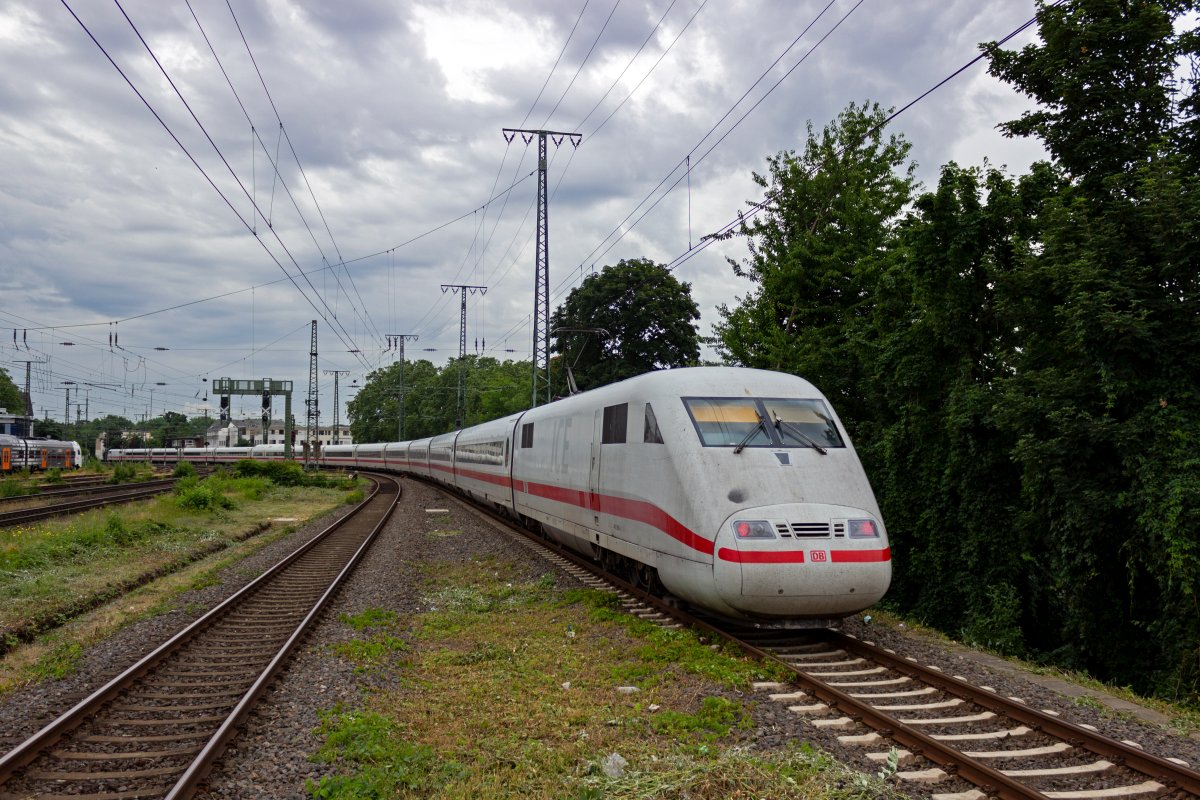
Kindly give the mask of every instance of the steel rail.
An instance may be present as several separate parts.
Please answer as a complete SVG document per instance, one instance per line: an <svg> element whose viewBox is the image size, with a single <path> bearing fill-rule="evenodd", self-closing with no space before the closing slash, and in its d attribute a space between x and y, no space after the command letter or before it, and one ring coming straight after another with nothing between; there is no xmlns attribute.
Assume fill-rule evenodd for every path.
<svg viewBox="0 0 1200 800"><path fill-rule="evenodd" d="M93 509L111 505L145 499L171 491L175 483L175 479L167 479L159 481L152 481L139 485L108 489L108 494L103 497L72 501L52 505L6 512L0 512L0 527L9 526ZM23 499L37 499L36 494Z"/></svg>
<svg viewBox="0 0 1200 800"><path fill-rule="evenodd" d="M62 738L86 721L121 692L167 659L183 646L199 638L211 626L283 573L294 563L317 547L333 533L374 505L372 501L380 494L380 483L376 479L375 486L355 511L334 522L303 545L149 653L10 751L0 756L0 785L6 783L17 771L31 763ZM237 725L226 720L210 738L202 751L204 763L194 769L195 763L186 770L190 780L198 781L207 773L228 742ZM263 672L234 708L242 721L254 703L247 696L259 697L285 660L278 654L267 663L271 673ZM396 495L364 541L350 560L357 562L391 515L399 498L399 483L393 478L386 476L396 487ZM310 610L283 646L291 651L303 635L304 628L315 620L319 612ZM323 607L349 572L344 566L317 602ZM172 797L187 797L196 788L176 783Z"/></svg>
<svg viewBox="0 0 1200 800"><path fill-rule="evenodd" d="M853 719L943 768L949 774L962 778L990 796L1007 800L1046 800L1046 795L932 737L902 723L895 718L804 672L798 667L724 629L672 605L610 573L597 564L496 514L438 486L443 492L493 523L558 555L671 618L734 644L751 656L779 664L792 672L803 689ZM1045 733L1111 758L1115 762L1167 785L1200 796L1200 773L1029 707L983 690L934 670L929 670L838 632L828 631L829 638L894 670L915 677L950 694L967 694L967 699L993 711L1000 712Z"/></svg>
<svg viewBox="0 0 1200 800"><path fill-rule="evenodd" d="M1102 756L1172 787L1200 796L1200 773L1140 749L1032 708L1024 704L982 689L967 682L902 658L878 647L831 630L830 640L847 651L872 660L896 672L906 674L949 694L962 697L975 704L1020 722L1036 730Z"/></svg>
<svg viewBox="0 0 1200 800"><path fill-rule="evenodd" d="M354 570L383 527L392 516L401 494L399 480L390 477L373 475L376 479L376 488L371 494L372 499L379 491L379 477L394 481L397 496L380 517L373 529L274 657L199 753L166 796L164 800L183 800L192 796L200 781L205 778L236 733L237 727L243 723L255 705L268 688L270 683L345 580Z"/></svg>

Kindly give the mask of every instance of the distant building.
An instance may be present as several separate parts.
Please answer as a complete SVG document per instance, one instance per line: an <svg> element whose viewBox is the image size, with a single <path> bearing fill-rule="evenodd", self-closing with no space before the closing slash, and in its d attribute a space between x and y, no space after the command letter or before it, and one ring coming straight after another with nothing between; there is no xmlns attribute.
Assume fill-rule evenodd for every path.
<svg viewBox="0 0 1200 800"><path fill-rule="evenodd" d="M0 408L0 434L4 434L16 436L26 436L29 422L27 418L23 415L12 414L8 413L7 409Z"/></svg>
<svg viewBox="0 0 1200 800"><path fill-rule="evenodd" d="M215 422L207 429L203 446L214 447L225 447L236 446L241 442L252 445L263 444L284 444L284 424L282 420L271 420L264 439L262 421L259 417L238 420L220 421ZM317 439L320 449L334 441L334 428L330 425L318 427ZM342 444L353 444L353 439L348 425L339 425L337 429L337 441ZM293 445L300 452L307 441L307 429L296 425L295 430L296 436Z"/></svg>

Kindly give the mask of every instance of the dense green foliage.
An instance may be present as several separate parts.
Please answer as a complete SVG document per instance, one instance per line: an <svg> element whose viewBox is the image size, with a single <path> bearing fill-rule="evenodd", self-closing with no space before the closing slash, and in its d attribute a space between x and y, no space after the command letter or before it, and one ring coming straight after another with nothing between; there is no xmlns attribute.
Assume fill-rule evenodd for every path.
<svg viewBox="0 0 1200 800"><path fill-rule="evenodd" d="M8 413L17 414L23 414L25 410L25 403L22 390L15 384L5 368L0 368L0 409L5 409Z"/></svg>
<svg viewBox="0 0 1200 800"><path fill-rule="evenodd" d="M699 337L694 321L700 318L698 307L691 297L689 284L678 281L667 268L644 258L621 261L589 276L573 290L551 317L552 348L558 354L553 385L557 394L567 394L563 365L571 366L579 390L594 388L658 369L699 364Z"/></svg>
<svg viewBox="0 0 1200 800"><path fill-rule="evenodd" d="M402 381L399 362L368 374L364 387L346 404L354 442L377 442L415 439L440 434L455 429L460 366L465 387L466 411L464 427L502 417L527 408L530 402L531 366L529 362L499 361L493 358L469 355L461 359L452 359L441 369L426 360L404 362ZM403 394L404 430L400 436L400 400Z"/></svg>
<svg viewBox="0 0 1200 800"><path fill-rule="evenodd" d="M1176 30L1195 0L1156 3L1078 0L1040 11L1041 42L1012 53L987 45L992 73L1033 97L1038 108L1002 129L1040 138L1053 158L1016 178L990 167L944 166L937 187L916 195L898 136L884 143L874 125L879 109L851 106L819 139L811 134L802 158L786 152L770 161L767 208L739 231L752 242L750 259L735 268L756 286L717 328L727 357L739 363L790 370L826 388L851 428L889 523L897 572L889 601L950 633L1004 651L1075 667L1143 691L1196 702L1200 696L1200 273L1197 83L1174 79L1179 63L1200 53L1196 31Z"/></svg>

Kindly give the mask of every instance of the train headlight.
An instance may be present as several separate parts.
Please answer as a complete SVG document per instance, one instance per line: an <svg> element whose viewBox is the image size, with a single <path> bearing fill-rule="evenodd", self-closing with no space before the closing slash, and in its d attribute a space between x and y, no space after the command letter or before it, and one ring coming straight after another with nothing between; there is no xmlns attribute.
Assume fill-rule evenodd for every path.
<svg viewBox="0 0 1200 800"><path fill-rule="evenodd" d="M850 519L848 522L849 537L853 539L875 538L879 538L879 528L877 523L872 519Z"/></svg>
<svg viewBox="0 0 1200 800"><path fill-rule="evenodd" d="M776 535L773 524L765 520L738 520L733 522L733 529L737 539L775 539Z"/></svg>

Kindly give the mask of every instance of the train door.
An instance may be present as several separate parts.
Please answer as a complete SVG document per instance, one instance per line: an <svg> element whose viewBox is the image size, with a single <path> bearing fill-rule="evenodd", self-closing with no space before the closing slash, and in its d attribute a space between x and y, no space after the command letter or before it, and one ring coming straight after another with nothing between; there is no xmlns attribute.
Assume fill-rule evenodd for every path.
<svg viewBox="0 0 1200 800"><path fill-rule="evenodd" d="M603 410L595 410L593 436L591 442L590 457L589 490L589 506L595 514L599 511L601 464L601 458L602 450L601 445L603 425ZM596 516L595 521L600 521Z"/></svg>
<svg viewBox="0 0 1200 800"><path fill-rule="evenodd" d="M0 450L0 471L8 472L12 470L11 453L11 447L5 447Z"/></svg>
<svg viewBox="0 0 1200 800"><path fill-rule="evenodd" d="M47 448L42 448L40 452L41 452L41 469L47 469L48 463L48 452Z"/></svg>

